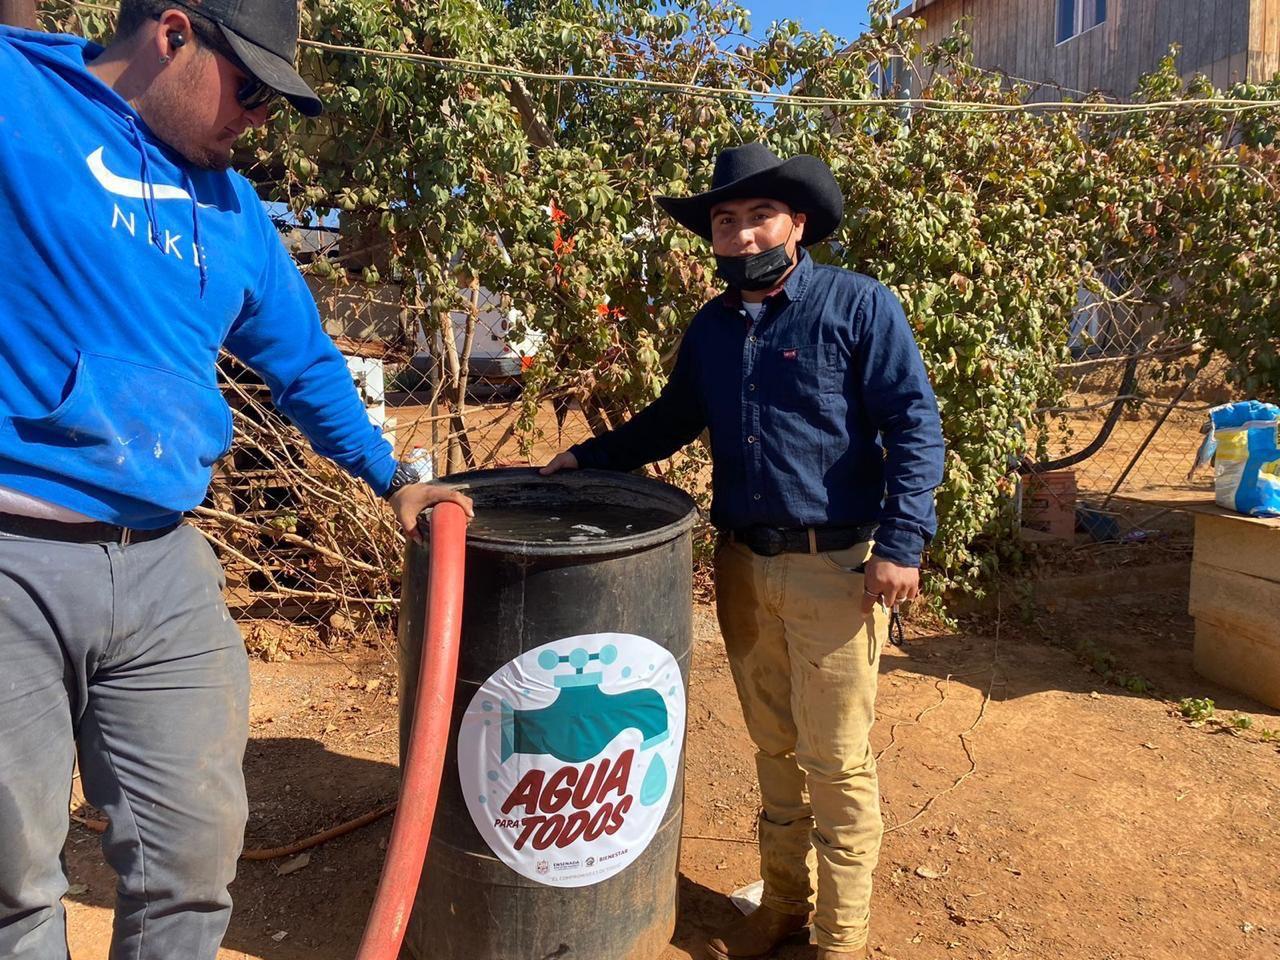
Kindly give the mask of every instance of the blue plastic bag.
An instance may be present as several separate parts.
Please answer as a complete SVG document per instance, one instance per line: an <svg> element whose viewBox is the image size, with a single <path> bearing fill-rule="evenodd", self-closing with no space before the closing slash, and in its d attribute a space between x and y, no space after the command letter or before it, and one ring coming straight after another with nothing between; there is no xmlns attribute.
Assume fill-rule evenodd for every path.
<svg viewBox="0 0 1280 960"><path fill-rule="evenodd" d="M1213 457L1215 468L1215 498L1218 506L1251 516L1280 516L1280 407L1256 401L1245 401L1219 406L1210 411L1209 432L1196 458L1197 467Z"/></svg>

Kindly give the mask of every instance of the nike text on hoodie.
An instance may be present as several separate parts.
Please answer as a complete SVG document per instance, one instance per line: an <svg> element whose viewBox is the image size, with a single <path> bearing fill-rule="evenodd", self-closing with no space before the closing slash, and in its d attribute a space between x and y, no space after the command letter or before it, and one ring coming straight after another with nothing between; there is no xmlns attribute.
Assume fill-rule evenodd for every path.
<svg viewBox="0 0 1280 960"><path fill-rule="evenodd" d="M203 500L215 461L230 449L232 417L215 381L216 358L223 346L264 378L277 405L308 436L315 450L383 493L396 469L390 446L368 420L341 355L323 330L312 297L249 182L237 174L197 169L159 141L133 109L85 67L102 49L76 37L0 28L0 354L0 483L99 520L141 529L162 527Z"/></svg>

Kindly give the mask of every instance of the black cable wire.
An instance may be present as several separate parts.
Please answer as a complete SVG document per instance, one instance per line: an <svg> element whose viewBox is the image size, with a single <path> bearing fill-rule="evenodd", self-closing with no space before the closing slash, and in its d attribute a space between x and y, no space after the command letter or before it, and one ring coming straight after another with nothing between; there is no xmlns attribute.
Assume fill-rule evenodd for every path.
<svg viewBox="0 0 1280 960"><path fill-rule="evenodd" d="M1026 458L1019 464L1018 472L1024 475L1043 473L1073 466L1090 458L1102 448L1109 439L1123 412L1127 399L1136 385L1138 361L1137 356L1131 356L1126 363L1122 382L1117 391L1117 398L1099 432L1087 446L1076 452L1059 459L1037 463Z"/></svg>
<svg viewBox="0 0 1280 960"><path fill-rule="evenodd" d="M901 648L906 647L905 632L904 627L899 608L895 605L890 614L889 629L889 640L892 645Z"/></svg>

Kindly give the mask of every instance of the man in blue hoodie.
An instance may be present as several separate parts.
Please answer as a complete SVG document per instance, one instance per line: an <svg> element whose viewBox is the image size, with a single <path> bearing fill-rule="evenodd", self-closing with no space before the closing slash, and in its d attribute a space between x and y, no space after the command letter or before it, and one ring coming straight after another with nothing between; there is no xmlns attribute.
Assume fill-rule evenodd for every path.
<svg viewBox="0 0 1280 960"><path fill-rule="evenodd" d="M246 803L241 763L247 735L248 671L244 647L222 601L216 555L181 515L202 502L214 464L231 445L233 421L214 379L217 353L224 346L264 377L278 406L306 433L315 448L387 498L410 536L422 510L439 501L471 502L446 488L415 483L366 416L341 356L321 328L313 300L248 181L228 170L234 141L281 97L308 115L320 113L320 101L293 68L298 26L295 0L202 0L197 4L123 0L115 40L105 49L76 38L0 28L0 410L0 958L65 960L63 847L76 748L86 798L109 816L104 852L120 878L111 958L213 960L232 908L227 891L242 842Z"/></svg>

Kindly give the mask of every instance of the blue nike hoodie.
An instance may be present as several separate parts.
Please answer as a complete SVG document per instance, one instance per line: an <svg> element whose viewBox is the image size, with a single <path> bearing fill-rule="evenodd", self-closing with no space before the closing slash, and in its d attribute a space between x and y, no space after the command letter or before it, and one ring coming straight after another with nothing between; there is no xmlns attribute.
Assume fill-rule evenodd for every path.
<svg viewBox="0 0 1280 960"><path fill-rule="evenodd" d="M80 38L0 28L0 393L0 483L103 521L146 530L166 525L203 500L216 462L232 445L232 418L214 379L217 354L223 346L263 377L276 403L306 434L315 450L383 493L395 469L391 448L367 418L343 359L322 328L313 299L249 182L236 173L199 170L158 140L129 104L85 68L102 49Z"/></svg>

